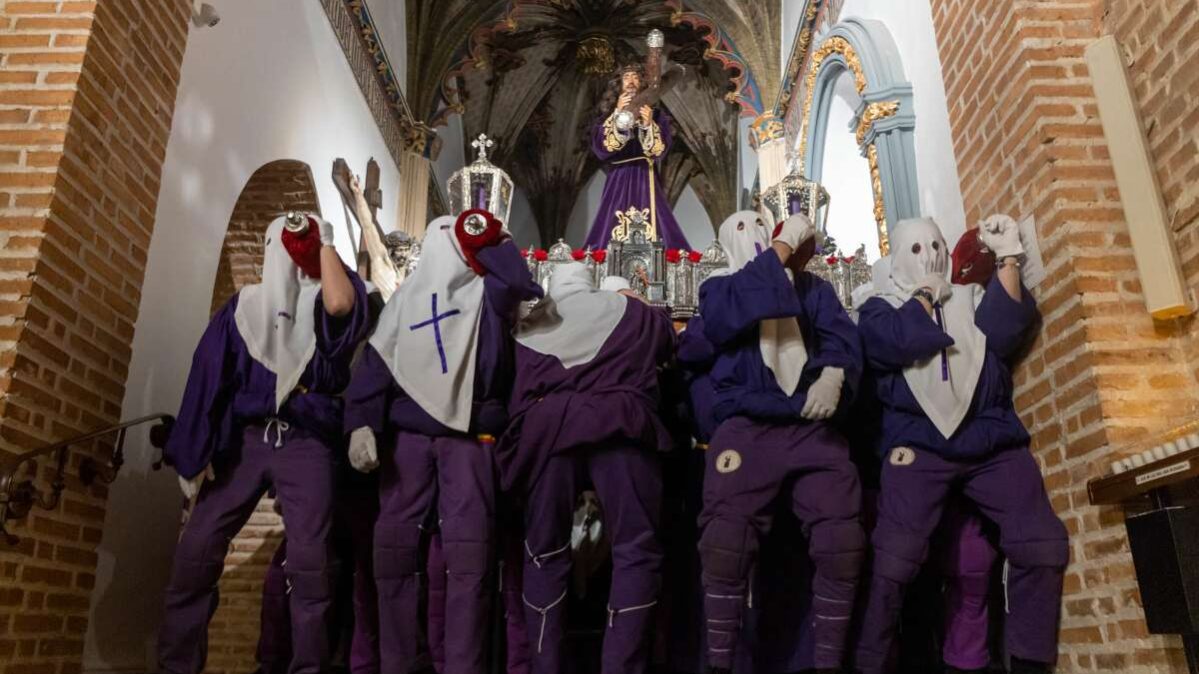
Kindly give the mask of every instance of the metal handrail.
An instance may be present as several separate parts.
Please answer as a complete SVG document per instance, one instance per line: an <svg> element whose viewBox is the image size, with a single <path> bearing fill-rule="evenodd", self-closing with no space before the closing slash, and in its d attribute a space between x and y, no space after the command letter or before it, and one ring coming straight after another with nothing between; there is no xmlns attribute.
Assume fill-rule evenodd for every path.
<svg viewBox="0 0 1199 674"><path fill-rule="evenodd" d="M150 444L161 450L165 445L175 418L168 414L155 414L123 422L27 452L6 463L0 464L0 537L9 545L16 545L20 539L7 530L8 522L25 518L34 506L47 510L53 510L59 505L65 484L68 448L117 433L116 442L106 465L99 465L94 457L85 457L80 464L79 478L84 487L98 482L112 484L124 463L123 447L128 429L153 422L158 422L150 431ZM36 467L39 458L52 455L56 458L56 467L50 482L50 492L43 492L33 484L38 471L21 471L28 466ZM161 459L152 464L155 471L163 465ZM21 478L18 474L35 476Z"/></svg>

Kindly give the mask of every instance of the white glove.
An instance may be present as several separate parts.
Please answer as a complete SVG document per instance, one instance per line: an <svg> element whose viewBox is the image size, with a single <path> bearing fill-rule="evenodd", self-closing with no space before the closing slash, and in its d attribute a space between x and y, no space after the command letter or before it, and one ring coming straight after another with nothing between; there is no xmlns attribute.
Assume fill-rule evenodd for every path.
<svg viewBox="0 0 1199 674"><path fill-rule="evenodd" d="M316 215L309 216L317 223L319 230L319 237L322 244L328 246L333 246L334 242L334 229L332 224L328 221Z"/></svg>
<svg viewBox="0 0 1199 674"><path fill-rule="evenodd" d="M816 235L816 231L809 218L802 214L796 214L789 217L784 223L778 236L773 239L774 242L780 242L786 244L794 251L799 250L800 245Z"/></svg>
<svg viewBox="0 0 1199 674"><path fill-rule="evenodd" d="M949 299L953 291L949 282L943 274L932 273L925 276L918 284L918 288L926 288L933 294L934 304L942 303Z"/></svg>
<svg viewBox="0 0 1199 674"><path fill-rule="evenodd" d="M844 381L844 371L840 368L825 367L820 376L808 389L806 401L801 413L802 418L812 421L820 421L830 419L837 410Z"/></svg>
<svg viewBox="0 0 1199 674"><path fill-rule="evenodd" d="M351 465L355 470L364 473L369 473L379 466L375 437L372 430L368 427L360 427L352 432L350 437L348 454Z"/></svg>
<svg viewBox="0 0 1199 674"><path fill-rule="evenodd" d="M210 464L201 471L197 475L190 479L179 476L179 481L180 487L186 499L190 501L196 498L203 484L207 480L215 480L215 472L211 464Z"/></svg>
<svg viewBox="0 0 1199 674"><path fill-rule="evenodd" d="M999 260L1008 257L1021 257L1026 253L1021 241L1018 224L1012 218L1002 215L995 215L988 218L981 223L979 229L979 241L996 255Z"/></svg>

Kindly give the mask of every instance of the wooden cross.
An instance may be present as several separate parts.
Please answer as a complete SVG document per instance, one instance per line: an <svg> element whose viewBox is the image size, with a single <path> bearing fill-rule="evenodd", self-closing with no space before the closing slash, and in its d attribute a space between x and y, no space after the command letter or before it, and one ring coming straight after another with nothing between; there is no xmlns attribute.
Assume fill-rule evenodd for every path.
<svg viewBox="0 0 1199 674"><path fill-rule="evenodd" d="M493 147L495 143L486 134L482 133L470 145L475 148L478 154L478 160L487 160L487 153L489 149Z"/></svg>

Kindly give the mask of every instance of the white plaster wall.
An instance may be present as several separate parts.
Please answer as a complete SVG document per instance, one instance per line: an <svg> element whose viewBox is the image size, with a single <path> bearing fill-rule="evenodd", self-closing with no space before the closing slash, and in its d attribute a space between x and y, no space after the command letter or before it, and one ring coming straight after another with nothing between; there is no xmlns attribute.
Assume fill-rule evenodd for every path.
<svg viewBox="0 0 1199 674"><path fill-rule="evenodd" d="M799 25L805 14L805 6L809 0L779 0L781 7L781 39L782 50L780 56L780 73L786 73L789 60L795 39L798 33Z"/></svg>
<svg viewBox="0 0 1199 674"><path fill-rule="evenodd" d="M349 261L349 242L338 195L329 177L333 159L342 156L359 172L373 155L381 164L384 195L381 223L393 223L399 177L320 4L314 0L211 0L223 18L216 28L194 29L188 41L148 260L122 417L177 411L194 347L207 324L215 274L227 224L238 195L253 172L267 162L284 158L303 160L311 165L324 213L336 226L338 251ZM150 463L157 457L139 433L127 443L127 463L110 493L84 658L86 671L154 671L153 645L178 527L182 500L173 471L151 472Z"/></svg>
<svg viewBox="0 0 1199 674"><path fill-rule="evenodd" d="M846 0L840 18L854 17L879 20L887 26L897 46L908 80L913 84L916 121L915 145L921 208L924 216L935 218L940 224L947 240L954 241L966 230L966 219L949 120L947 100L931 9L929 0Z"/></svg>
<svg viewBox="0 0 1199 674"><path fill-rule="evenodd" d="M406 13L406 0L370 0L366 4L378 30L379 39L386 53L397 78L401 91L406 93L407 82Z"/></svg>
<svg viewBox="0 0 1199 674"><path fill-rule="evenodd" d="M592 178L576 200L565 233L565 241L577 248L584 241L598 213L607 176L600 170ZM673 210L683 232L692 248L698 250L703 250L714 238L711 220L692 188L689 184L684 190ZM555 242L542 242L544 246Z"/></svg>

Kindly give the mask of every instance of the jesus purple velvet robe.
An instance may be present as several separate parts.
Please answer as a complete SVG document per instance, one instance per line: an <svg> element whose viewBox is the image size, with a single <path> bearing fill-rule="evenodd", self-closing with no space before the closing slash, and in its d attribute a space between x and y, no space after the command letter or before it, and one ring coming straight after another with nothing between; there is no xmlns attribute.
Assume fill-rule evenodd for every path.
<svg viewBox="0 0 1199 674"><path fill-rule="evenodd" d="M592 128L591 147L593 152L605 165L607 179L598 213L583 247L595 250L607 248L614 229L620 225L618 214L622 215L631 209L642 211L648 210L656 220L656 236L669 249L689 249L689 245L673 213L660 176L661 165L673 141L672 122L669 114L660 108L654 113L654 123L649 130L642 131L636 126L628 132L626 141L615 128L612 115L599 121Z"/></svg>

